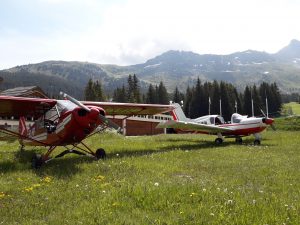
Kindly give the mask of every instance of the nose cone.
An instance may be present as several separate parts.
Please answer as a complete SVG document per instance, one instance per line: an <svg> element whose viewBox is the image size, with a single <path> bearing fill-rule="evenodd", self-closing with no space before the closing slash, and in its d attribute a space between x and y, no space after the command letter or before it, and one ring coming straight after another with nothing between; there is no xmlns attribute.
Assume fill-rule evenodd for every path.
<svg viewBox="0 0 300 225"><path fill-rule="evenodd" d="M88 115L89 118L92 119L96 119L94 120L98 119L99 113L99 109L95 108L91 108L91 110Z"/></svg>
<svg viewBox="0 0 300 225"><path fill-rule="evenodd" d="M274 121L274 119L268 118L266 118L264 122L268 125L272 125Z"/></svg>

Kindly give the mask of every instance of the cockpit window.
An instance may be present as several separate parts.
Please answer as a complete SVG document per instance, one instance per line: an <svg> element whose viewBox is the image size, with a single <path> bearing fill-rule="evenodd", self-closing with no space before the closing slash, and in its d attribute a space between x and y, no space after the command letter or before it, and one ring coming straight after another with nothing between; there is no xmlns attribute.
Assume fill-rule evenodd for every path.
<svg viewBox="0 0 300 225"><path fill-rule="evenodd" d="M224 124L224 120L223 117L219 117L221 116L215 118L215 125Z"/></svg>
<svg viewBox="0 0 300 225"><path fill-rule="evenodd" d="M241 119L242 119L240 115L238 114L233 114L231 119L232 123L240 123Z"/></svg>

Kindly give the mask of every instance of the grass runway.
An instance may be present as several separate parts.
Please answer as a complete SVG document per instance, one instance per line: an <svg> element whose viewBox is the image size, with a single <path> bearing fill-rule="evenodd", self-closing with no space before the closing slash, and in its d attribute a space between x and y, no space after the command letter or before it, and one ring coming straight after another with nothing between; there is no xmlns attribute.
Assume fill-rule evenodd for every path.
<svg viewBox="0 0 300 225"><path fill-rule="evenodd" d="M215 136L197 135L165 135L138 137L125 137L109 133L94 136L84 142L94 149L101 147L105 148L108 155L107 159L96 161L90 158L70 155L50 162L38 170L31 169L30 160L34 152L43 152L43 148L27 148L23 154L18 153L18 142L0 142L0 224L240 224L300 224L300 133L293 131L267 131L263 133L262 145L253 147L253 137L246 137L242 145L236 144L233 139L227 139L220 147L213 144Z"/></svg>

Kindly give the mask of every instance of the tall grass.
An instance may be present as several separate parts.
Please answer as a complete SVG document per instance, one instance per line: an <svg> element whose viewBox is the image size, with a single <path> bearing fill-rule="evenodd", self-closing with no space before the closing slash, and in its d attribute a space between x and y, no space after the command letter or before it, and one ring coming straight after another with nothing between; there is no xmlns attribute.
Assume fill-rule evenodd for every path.
<svg viewBox="0 0 300 225"><path fill-rule="evenodd" d="M89 138L86 143L94 148L104 147L108 154L107 160L96 161L90 158L70 155L50 162L37 171L30 168L30 158L34 151L41 152L41 148L30 150L21 155L17 152L18 142L10 143L0 142L0 224L300 224L300 174L299 133L285 131L271 132L264 132L261 146L253 146L251 137L244 139L244 144L238 145L228 139L222 146L213 145L214 137L198 135L164 135L141 137L125 137L109 133Z"/></svg>

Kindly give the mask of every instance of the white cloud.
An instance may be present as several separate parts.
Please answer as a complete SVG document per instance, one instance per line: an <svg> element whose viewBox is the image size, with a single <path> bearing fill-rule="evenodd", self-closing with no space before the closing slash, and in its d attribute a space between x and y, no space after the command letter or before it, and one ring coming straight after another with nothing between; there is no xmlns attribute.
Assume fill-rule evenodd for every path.
<svg viewBox="0 0 300 225"><path fill-rule="evenodd" d="M154 0L150 1L134 0L117 0L110 2L91 0L35 0L41 3L65 5L66 9L61 6L60 19L65 25L56 27L54 23L42 29L48 29L44 35L25 34L12 29L0 27L1 31L6 30L0 39L0 49L5 53L0 55L1 63L0 67L4 68L24 63L55 59L87 61L99 63L112 63L122 65L140 63L163 52L171 49L188 50L203 54L207 53L226 54L247 49L262 50L269 52L276 52L294 38L300 39L300 29L298 25L299 17L299 3L292 0L267 0L263 1L257 0L229 0L225 1L215 0L187 0L183 1L175 0ZM76 13L68 12L68 5L72 3L71 11L75 9ZM31 24L25 24L30 28Z"/></svg>

